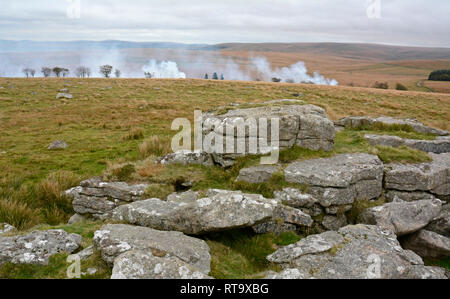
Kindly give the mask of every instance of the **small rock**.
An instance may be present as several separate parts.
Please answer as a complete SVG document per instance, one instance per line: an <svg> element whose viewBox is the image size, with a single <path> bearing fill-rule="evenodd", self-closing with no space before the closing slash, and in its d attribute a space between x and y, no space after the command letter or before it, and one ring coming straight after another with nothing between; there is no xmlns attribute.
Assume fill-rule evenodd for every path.
<svg viewBox="0 0 450 299"><path fill-rule="evenodd" d="M326 229L334 231L338 231L340 228L345 227L348 223L345 215L333 216L327 215L323 217L322 224Z"/></svg>
<svg viewBox="0 0 450 299"><path fill-rule="evenodd" d="M259 165L261 166L256 166L248 168L241 169L239 175L236 180L238 183L239 181L256 184L263 183L269 181L276 172L279 171L279 168L275 166L263 165Z"/></svg>
<svg viewBox="0 0 450 299"><path fill-rule="evenodd" d="M50 144L47 149L50 150L66 149L68 146L66 142L59 140L57 140Z"/></svg>
<svg viewBox="0 0 450 299"><path fill-rule="evenodd" d="M66 93L58 93L56 97L56 99L60 99L62 98L69 99L73 99L73 95Z"/></svg>
<svg viewBox="0 0 450 299"><path fill-rule="evenodd" d="M69 225L72 224L81 223L86 221L88 219L84 216L79 214L75 214L69 219L68 223Z"/></svg>
<svg viewBox="0 0 450 299"><path fill-rule="evenodd" d="M15 227L7 223L0 223L0 235L16 232L18 230Z"/></svg>
<svg viewBox="0 0 450 299"><path fill-rule="evenodd" d="M80 259L81 260L86 260L91 257L94 253L94 248L95 247L91 246L87 248L86 248L78 253L76 254Z"/></svg>

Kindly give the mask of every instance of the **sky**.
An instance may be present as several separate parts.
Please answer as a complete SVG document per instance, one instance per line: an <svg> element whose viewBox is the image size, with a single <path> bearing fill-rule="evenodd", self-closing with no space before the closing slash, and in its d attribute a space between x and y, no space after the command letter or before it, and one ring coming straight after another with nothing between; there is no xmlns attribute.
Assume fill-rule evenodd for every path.
<svg viewBox="0 0 450 299"><path fill-rule="evenodd" d="M163 41L190 43L203 43L212 44L230 42L356 42L435 47L450 47L450 0L444 0L194 0L6 0L0 0L0 39L47 41L92 40Z"/></svg>

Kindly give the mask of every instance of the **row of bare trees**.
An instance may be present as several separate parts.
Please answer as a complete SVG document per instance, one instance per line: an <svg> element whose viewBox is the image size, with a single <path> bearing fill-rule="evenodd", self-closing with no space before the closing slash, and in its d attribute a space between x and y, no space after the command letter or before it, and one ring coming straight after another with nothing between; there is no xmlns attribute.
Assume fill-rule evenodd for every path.
<svg viewBox="0 0 450 299"><path fill-rule="evenodd" d="M54 68L46 67L42 67L41 72L44 77L49 77L53 74L56 77L68 77L70 73L70 69L59 67L52 67ZM90 68L83 66L75 68L74 75L79 78L90 78L92 73ZM102 65L99 69L99 73L106 78L110 78L113 71L113 66L109 65ZM26 78L35 77L36 73L36 70L31 68L24 68L22 71ZM117 78L121 78L121 72L119 69L115 69L114 74Z"/></svg>

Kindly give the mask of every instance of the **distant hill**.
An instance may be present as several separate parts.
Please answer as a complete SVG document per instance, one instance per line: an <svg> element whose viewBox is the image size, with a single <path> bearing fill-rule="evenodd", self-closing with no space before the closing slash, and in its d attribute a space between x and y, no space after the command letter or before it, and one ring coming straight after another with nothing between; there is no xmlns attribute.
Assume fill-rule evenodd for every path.
<svg viewBox="0 0 450 299"><path fill-rule="evenodd" d="M100 41L65 41L61 42L49 41L20 41L0 40L0 52L24 52L47 51L73 51L111 49L131 49L135 48L176 49L194 50L201 49L208 49L210 48L215 49L216 47L203 44L189 44L166 42L133 42L112 40Z"/></svg>
<svg viewBox="0 0 450 299"><path fill-rule="evenodd" d="M136 49L140 48L147 49L171 49L194 50L209 50L259 52L304 53L312 53L316 55L323 55L362 60L382 60L386 61L405 60L417 60L424 59L428 60L443 59L450 59L450 48L440 48L410 47L370 44L342 43L227 43L214 45L200 44L189 44L166 42L133 42L113 40L99 41L78 41L56 42L52 41L46 42L0 40L0 52L62 51L72 51L109 49Z"/></svg>
<svg viewBox="0 0 450 299"><path fill-rule="evenodd" d="M373 44L334 43L227 43L215 45L220 49L224 51L278 52L289 53L311 53L330 56L334 56L352 59L371 60L380 60L391 61L395 60L444 59L450 59L450 48L437 48L415 47L394 46Z"/></svg>

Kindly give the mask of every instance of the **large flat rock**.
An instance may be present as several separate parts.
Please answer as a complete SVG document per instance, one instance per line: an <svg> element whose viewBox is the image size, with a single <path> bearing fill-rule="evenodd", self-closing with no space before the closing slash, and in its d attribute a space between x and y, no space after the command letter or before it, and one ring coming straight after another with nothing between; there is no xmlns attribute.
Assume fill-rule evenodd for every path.
<svg viewBox="0 0 450 299"><path fill-rule="evenodd" d="M376 198L381 195L382 190L383 168L383 164L377 156L366 154L345 154L327 158L315 159L291 163L285 170L285 177L287 182L308 185L310 193L319 201L322 206L326 207L352 204L355 199L371 199Z"/></svg>
<svg viewBox="0 0 450 299"><path fill-rule="evenodd" d="M345 226L336 232L329 231L319 235L312 235L294 244L283 247L267 257L268 261L281 265L283 272L276 274L271 272L267 278L290 279L314 278L319 279L365 279L369 278L378 279L419 278L446 278L444 269L432 267L425 267L421 258L413 252L402 249L393 232L376 226L364 225Z"/></svg>
<svg viewBox="0 0 450 299"><path fill-rule="evenodd" d="M9 262L15 264L33 264L44 265L48 264L50 257L55 254L62 253L72 253L80 247L82 242L82 236L75 234L70 234L62 230L49 230L47 231L34 231L26 235L12 236L10 237L0 236L0 265L6 262Z"/></svg>
<svg viewBox="0 0 450 299"><path fill-rule="evenodd" d="M212 279L203 272L178 258L169 254L161 254L155 255L148 251L138 250L132 250L120 255L115 261L112 273L111 279Z"/></svg>
<svg viewBox="0 0 450 299"><path fill-rule="evenodd" d="M260 195L252 194L244 194L238 191L232 191L216 190L216 193L210 193L209 197L203 198L196 201L187 203L183 202L168 202L157 199L150 199L120 206L114 210L113 215L114 220L161 230L172 231L179 231L188 234L203 234L208 232L212 232L252 226L270 220L273 216L279 202L267 199Z"/></svg>
<svg viewBox="0 0 450 299"><path fill-rule="evenodd" d="M425 227L440 214L442 202L436 199L434 200L425 200L410 202L396 202L388 203L384 205L367 209L359 216L358 221L362 223L377 225L384 228L389 229L399 236L406 235L417 231Z"/></svg>
<svg viewBox="0 0 450 299"><path fill-rule="evenodd" d="M445 136L450 135L448 131L432 128L424 125L418 121L414 119L403 119L383 116L375 118L372 118L364 116L349 116L351 117L346 117L335 122L336 126L355 128L363 128L375 124L408 126L418 133L438 135L439 136Z"/></svg>
<svg viewBox="0 0 450 299"><path fill-rule="evenodd" d="M130 184L123 182L105 182L98 178L93 178L82 182L81 182L79 186L66 191L66 195L73 199L72 204L75 212L80 215L85 215L103 219L110 217L112 211L118 206L122 204L141 200L149 184Z"/></svg>
<svg viewBox="0 0 450 299"><path fill-rule="evenodd" d="M99 230L95 232L94 241L96 249L100 251L102 257L109 265L113 265L116 258L126 252L133 250L138 250L146 252L153 255L168 255L176 257L182 261L194 267L203 273L208 274L210 270L210 251L208 245L202 240L187 236L179 232L174 232L160 231L149 228L120 224L109 224L104 226Z"/></svg>
<svg viewBox="0 0 450 299"><path fill-rule="evenodd" d="M402 146L407 146L421 151L435 153L439 154L442 153L450 153L450 138L445 137L439 138L435 140L426 140L406 139L395 136L383 135L365 135L365 138L371 145L376 146L376 145L397 147Z"/></svg>
<svg viewBox="0 0 450 299"><path fill-rule="evenodd" d="M431 163L407 164L393 163L385 166L385 189L401 191L426 191L440 198L445 198L450 196L450 153L445 153L441 154L430 154L433 160Z"/></svg>

